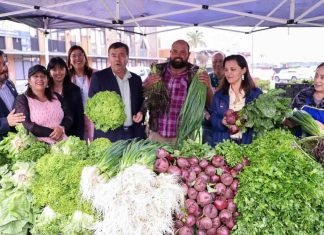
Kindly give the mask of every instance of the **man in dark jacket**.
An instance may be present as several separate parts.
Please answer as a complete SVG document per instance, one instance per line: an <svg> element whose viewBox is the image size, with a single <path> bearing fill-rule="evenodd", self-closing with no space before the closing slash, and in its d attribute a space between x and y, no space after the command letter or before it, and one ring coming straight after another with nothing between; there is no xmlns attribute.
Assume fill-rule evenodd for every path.
<svg viewBox="0 0 324 235"><path fill-rule="evenodd" d="M94 139L102 137L107 138L114 143L116 140L138 138L142 139L145 138L145 132L143 122L144 113L140 111L144 99L143 94L143 90L141 77L133 73L129 72L126 68L128 61L129 53L129 49L127 45L120 42L115 42L108 49L108 59L111 66L103 70L94 73L90 84L89 93L89 97L93 97L97 93L103 91L114 91L121 96L122 99L125 106L125 112L127 117L124 125L114 130L109 130L106 132L96 129L94 133Z"/></svg>
<svg viewBox="0 0 324 235"><path fill-rule="evenodd" d="M0 50L0 141L6 136L9 131L14 131L13 127L25 120L25 116L21 113L15 113L13 106L14 101L17 95L17 92L14 85L8 78L8 70L5 61L4 56L4 52Z"/></svg>

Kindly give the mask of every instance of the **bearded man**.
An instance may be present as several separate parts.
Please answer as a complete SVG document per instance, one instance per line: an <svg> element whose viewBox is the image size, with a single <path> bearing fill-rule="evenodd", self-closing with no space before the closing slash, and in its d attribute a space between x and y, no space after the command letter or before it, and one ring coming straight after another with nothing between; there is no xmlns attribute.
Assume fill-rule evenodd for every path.
<svg viewBox="0 0 324 235"><path fill-rule="evenodd" d="M149 109L149 139L155 141L172 144L176 142L179 114L186 98L191 82L199 67L188 62L190 54L190 48L187 42L183 40L177 40L171 46L169 62L158 64L156 66L158 72L154 74L151 73L144 83L144 89L146 90L161 80L163 85L164 85L167 91L169 98L169 102L167 110L162 112L158 104L156 106ZM207 86L207 105L210 105L213 94L210 78L207 72L201 72L198 79Z"/></svg>

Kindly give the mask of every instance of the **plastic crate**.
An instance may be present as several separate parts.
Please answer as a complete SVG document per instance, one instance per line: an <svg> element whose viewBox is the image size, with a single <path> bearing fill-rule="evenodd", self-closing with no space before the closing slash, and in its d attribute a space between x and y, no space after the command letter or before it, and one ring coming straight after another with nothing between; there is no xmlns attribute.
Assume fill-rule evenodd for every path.
<svg viewBox="0 0 324 235"><path fill-rule="evenodd" d="M303 84L291 83L276 83L275 86L276 89L281 89L285 90L285 93L282 95L285 97L292 98L292 99L303 89L307 87L311 86L311 84L301 83Z"/></svg>

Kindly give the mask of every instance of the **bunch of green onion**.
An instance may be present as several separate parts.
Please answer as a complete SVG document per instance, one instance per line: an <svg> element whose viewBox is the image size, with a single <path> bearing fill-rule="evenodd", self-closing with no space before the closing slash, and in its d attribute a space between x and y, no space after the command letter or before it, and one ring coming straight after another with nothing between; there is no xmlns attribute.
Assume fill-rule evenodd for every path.
<svg viewBox="0 0 324 235"><path fill-rule="evenodd" d="M205 69L198 69L192 80L191 84L189 88L187 96L183 106L180 112L178 123L177 139L176 143L177 147L181 147L183 141L189 138L193 139L193 140L197 137L200 132L206 100L206 96L207 90L206 86L201 82L199 80L199 74Z"/></svg>
<svg viewBox="0 0 324 235"><path fill-rule="evenodd" d="M300 110L294 109L292 114L289 118L293 121L298 125L300 125L303 131L311 135L315 136L319 136L324 137L324 132L312 117L312 116L305 111L304 110Z"/></svg>

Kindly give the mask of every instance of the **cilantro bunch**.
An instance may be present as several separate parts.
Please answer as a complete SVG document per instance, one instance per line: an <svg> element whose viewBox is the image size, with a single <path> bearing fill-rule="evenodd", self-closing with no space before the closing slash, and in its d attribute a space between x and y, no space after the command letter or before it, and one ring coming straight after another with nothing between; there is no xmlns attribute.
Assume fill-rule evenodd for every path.
<svg viewBox="0 0 324 235"><path fill-rule="evenodd" d="M233 231L233 234L248 234L252 235L257 234L288 234L321 234L324 230L324 186L324 172L321 166L302 151L296 144L294 136L287 132L282 130L269 131L269 132L257 139L246 149L246 153L250 161L251 165L245 168L238 176L240 184L238 192L235 198L240 215L237 219L237 229Z"/></svg>
<svg viewBox="0 0 324 235"><path fill-rule="evenodd" d="M123 125L126 119L126 115L124 109L124 105L122 100L120 96L116 92L112 91L113 92L107 91L99 92L91 98L88 99L86 105L85 109L85 113L90 120L94 123L96 128L105 132L108 130L113 130Z"/></svg>

